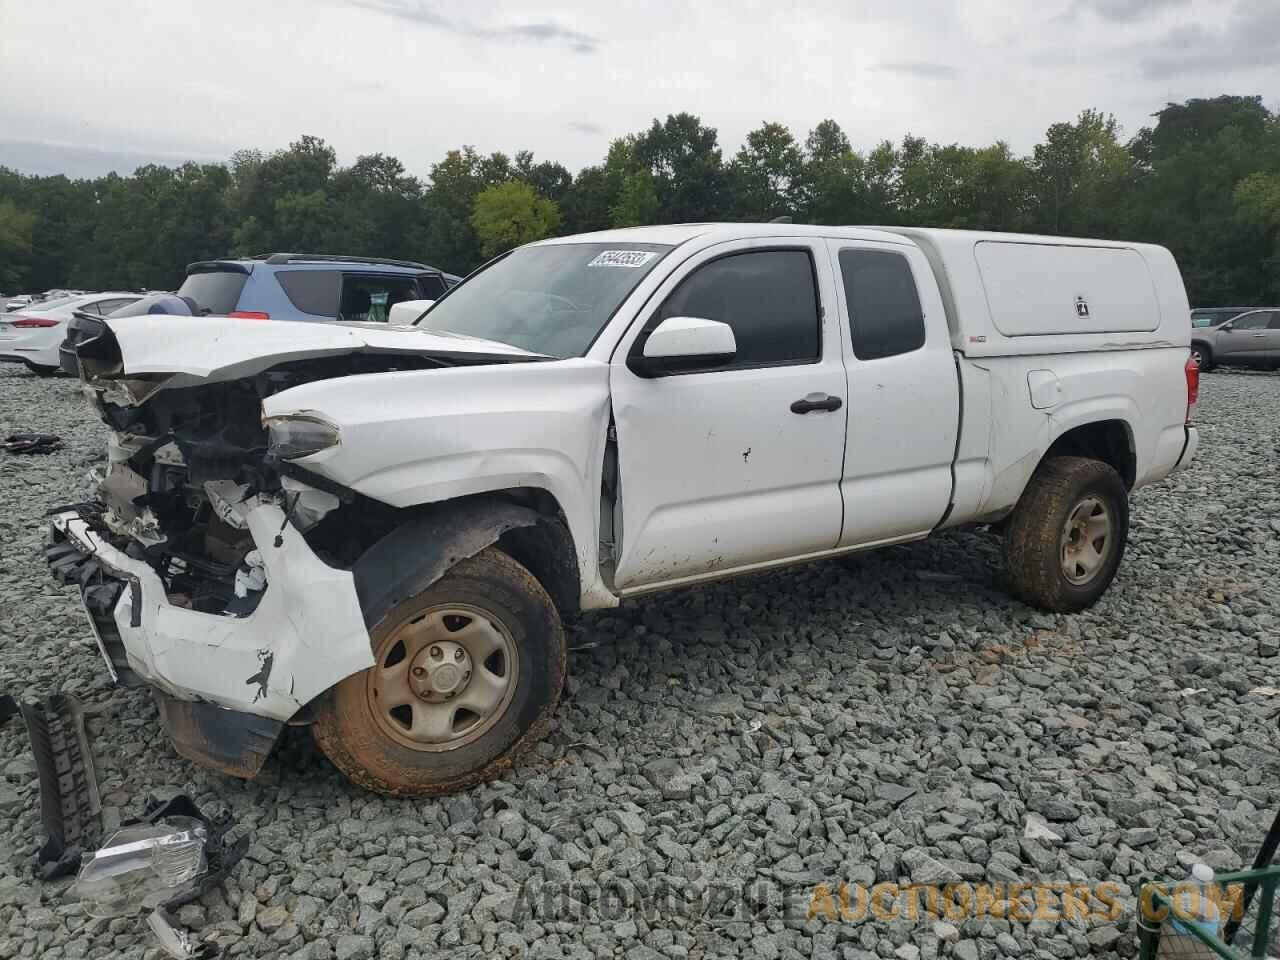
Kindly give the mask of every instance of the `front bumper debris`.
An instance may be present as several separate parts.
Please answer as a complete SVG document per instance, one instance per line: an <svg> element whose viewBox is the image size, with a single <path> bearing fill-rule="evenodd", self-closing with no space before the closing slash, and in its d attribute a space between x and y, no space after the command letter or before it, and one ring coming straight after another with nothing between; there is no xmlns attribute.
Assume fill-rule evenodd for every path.
<svg viewBox="0 0 1280 960"><path fill-rule="evenodd" d="M370 643L351 573L325 565L274 503L255 500L230 505L252 536L265 570L266 585L254 610L245 616L200 612L167 595L165 583L137 545L122 550L100 519L99 509L89 503L59 509L51 515L53 545L45 552L55 577L78 585L108 670L122 682L146 682L160 694L161 715L179 753L195 761L236 776L251 777L257 773L284 723L329 687L373 664Z"/></svg>
<svg viewBox="0 0 1280 960"><path fill-rule="evenodd" d="M96 839L98 817L101 807L97 782L84 725L82 706L72 695L54 694L38 702L21 702L19 708L25 723L37 769L40 795L41 820L47 837L37 853L38 869L42 879L48 880L74 873L79 866L84 849Z"/></svg>
<svg viewBox="0 0 1280 960"><path fill-rule="evenodd" d="M157 691L156 700L162 722L178 754L191 761L231 776L247 779L256 777L284 727L282 721L224 709L204 702L180 700Z"/></svg>

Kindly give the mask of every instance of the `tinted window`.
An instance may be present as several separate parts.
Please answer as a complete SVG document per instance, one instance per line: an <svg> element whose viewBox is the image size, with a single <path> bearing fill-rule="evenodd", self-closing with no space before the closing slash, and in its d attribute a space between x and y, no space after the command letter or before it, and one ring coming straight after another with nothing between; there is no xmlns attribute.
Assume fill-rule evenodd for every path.
<svg viewBox="0 0 1280 960"><path fill-rule="evenodd" d="M1247 330L1262 329L1266 327L1269 319L1269 314L1265 312L1257 312L1244 315L1234 320L1233 325L1234 329L1243 330Z"/></svg>
<svg viewBox="0 0 1280 960"><path fill-rule="evenodd" d="M217 315L229 314L235 310L242 290L247 279L247 274L233 271L212 271L189 274L177 293L180 296L189 298L197 304L201 313Z"/></svg>
<svg viewBox="0 0 1280 960"><path fill-rule="evenodd" d="M293 270L276 272L275 277L295 308L305 313L334 318L338 315L342 281L341 272L332 270Z"/></svg>
<svg viewBox="0 0 1280 960"><path fill-rule="evenodd" d="M859 360L878 359L911 351L922 347L925 341L924 319L917 289L907 259L900 254L871 250L841 250L839 260L849 314L853 351Z"/></svg>
<svg viewBox="0 0 1280 960"><path fill-rule="evenodd" d="M677 316L697 317L728 323L733 329L738 349L731 367L816 361L820 354L820 321L812 261L806 251L774 250L729 255L701 266L670 295L647 326L651 329L664 319Z"/></svg>
<svg viewBox="0 0 1280 960"><path fill-rule="evenodd" d="M96 312L100 313L104 316L109 316L115 311L125 306L135 302L137 298L117 298L98 302Z"/></svg>
<svg viewBox="0 0 1280 960"><path fill-rule="evenodd" d="M1270 320L1268 325L1268 329L1275 330L1280 329L1280 311L1273 311L1270 316Z"/></svg>
<svg viewBox="0 0 1280 960"><path fill-rule="evenodd" d="M421 293L421 299L427 299L434 300L443 295L447 288L443 278L439 275L426 274L418 276L418 283Z"/></svg>
<svg viewBox="0 0 1280 960"><path fill-rule="evenodd" d="M388 274L358 276L344 274L338 316L340 320L364 322L387 322L391 305L420 298L414 278L402 275Z"/></svg>

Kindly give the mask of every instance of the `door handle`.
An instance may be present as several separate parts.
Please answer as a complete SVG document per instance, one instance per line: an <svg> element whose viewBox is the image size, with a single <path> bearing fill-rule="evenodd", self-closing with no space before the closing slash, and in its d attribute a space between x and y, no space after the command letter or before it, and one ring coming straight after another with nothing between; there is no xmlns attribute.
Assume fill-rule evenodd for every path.
<svg viewBox="0 0 1280 960"><path fill-rule="evenodd" d="M843 403L841 398L818 392L807 394L804 398L794 401L790 406L790 410L794 413L803 415L815 411L834 411L840 409Z"/></svg>
<svg viewBox="0 0 1280 960"><path fill-rule="evenodd" d="M1250 335L1254 338L1258 339L1265 338L1266 334L1262 333L1257 333Z"/></svg>

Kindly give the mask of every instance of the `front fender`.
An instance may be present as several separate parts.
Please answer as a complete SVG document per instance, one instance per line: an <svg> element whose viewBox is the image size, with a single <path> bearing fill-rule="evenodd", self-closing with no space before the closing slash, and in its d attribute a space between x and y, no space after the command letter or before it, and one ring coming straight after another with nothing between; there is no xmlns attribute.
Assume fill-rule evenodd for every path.
<svg viewBox="0 0 1280 960"><path fill-rule="evenodd" d="M603 460L609 415L608 365L573 357L558 361L458 367L362 375L316 382L286 390L263 401L267 417L314 411L340 427L341 444L297 461L298 465L388 505L405 508L516 488L537 488L547 491L561 507L575 547L584 608L617 603L601 582L598 566L599 506Z"/></svg>

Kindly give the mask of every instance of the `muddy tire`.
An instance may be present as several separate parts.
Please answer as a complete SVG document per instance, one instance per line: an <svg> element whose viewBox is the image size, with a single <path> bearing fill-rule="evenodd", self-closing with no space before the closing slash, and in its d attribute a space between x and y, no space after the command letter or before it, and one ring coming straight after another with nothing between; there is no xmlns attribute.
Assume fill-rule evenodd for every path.
<svg viewBox="0 0 1280 960"><path fill-rule="evenodd" d="M376 665L337 684L315 703L314 739L331 761L356 784L385 795L420 797L455 791L505 774L524 750L546 733L562 689L566 665L565 634L552 600L530 572L494 546L458 563L422 592L387 610L367 616Z"/></svg>
<svg viewBox="0 0 1280 960"><path fill-rule="evenodd" d="M1005 531L1005 550L1010 586L1015 595L1032 606L1055 612L1075 612L1092 606L1106 590L1116 574L1125 549L1129 523L1128 494L1122 479L1111 466L1093 459L1065 456L1049 459L1037 469L1009 519Z"/></svg>

